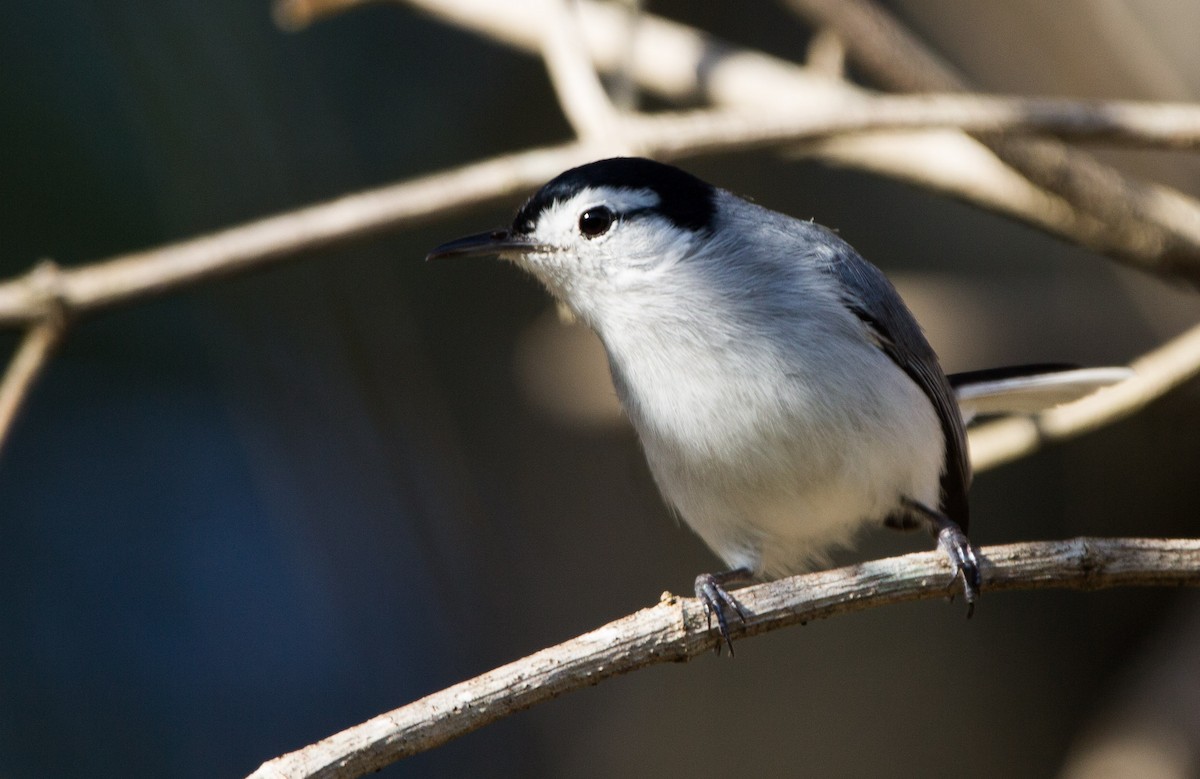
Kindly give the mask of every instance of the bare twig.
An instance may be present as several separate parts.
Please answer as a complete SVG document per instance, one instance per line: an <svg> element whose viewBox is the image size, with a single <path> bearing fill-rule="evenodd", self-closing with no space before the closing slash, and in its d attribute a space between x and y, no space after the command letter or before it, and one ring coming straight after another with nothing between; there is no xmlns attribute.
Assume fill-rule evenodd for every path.
<svg viewBox="0 0 1200 779"><path fill-rule="evenodd" d="M1200 202L1172 188L1130 179L1086 154L1054 142L987 136L980 138L1003 160L1036 184L1059 195L1099 221L1087 220L1087 226L1100 231L1081 242L1089 247L1116 252L1134 261L1152 260L1152 266L1193 269L1185 274L1195 283L1200 283L1195 267L1200 254ZM787 4L822 29L838 30L855 61L883 85L910 91L959 91L969 88L965 79L909 32L902 24L871 0L787 0Z"/></svg>
<svg viewBox="0 0 1200 779"><path fill-rule="evenodd" d="M1130 364L1134 374L1131 378L1076 401L1053 408L1034 417L1012 417L981 425L970 432L970 449L973 468L979 472L1030 454L1046 444L1082 434L1131 415L1178 385L1200 373L1200 326L1196 326L1162 346L1144 355Z"/></svg>
<svg viewBox="0 0 1200 779"><path fill-rule="evenodd" d="M61 271L59 282L61 298L70 309L81 314L203 280L232 274L296 253L403 224L412 224L517 192L589 158L586 149L576 143L511 154L410 181L350 195L159 248L129 254ZM24 325L41 320L43 309L38 291L25 277L0 284L0 326Z"/></svg>
<svg viewBox="0 0 1200 779"><path fill-rule="evenodd" d="M638 85L633 75L634 61L637 54L637 41L641 15L643 11L643 0L619 0L626 20L625 52L619 59L619 65L614 71L609 92L614 104L620 111L629 112L637 111L639 102Z"/></svg>
<svg viewBox="0 0 1200 779"><path fill-rule="evenodd" d="M27 332L10 363L0 384L0 452L6 443L18 413L33 386L65 332L61 322L49 320L32 326Z"/></svg>
<svg viewBox="0 0 1200 779"><path fill-rule="evenodd" d="M591 60L571 0L540 0L545 5L541 46L541 50L559 103L581 142L595 148L597 156L609 156L628 151L620 141L620 115L610 100Z"/></svg>
<svg viewBox="0 0 1200 779"><path fill-rule="evenodd" d="M805 52L805 66L816 72L838 79L846 78L846 48L841 36L834 31L827 29L822 29L814 32Z"/></svg>
<svg viewBox="0 0 1200 779"><path fill-rule="evenodd" d="M985 133L1061 135L1079 141L1104 142L1130 147L1200 149L1200 105L1081 101L1038 98L1010 98L975 95L916 95L900 97L881 96L846 105L767 114L744 111L701 111L652 115L627 122L631 135L659 155L682 156L770 145L787 145L834 136L890 130L910 130L942 127Z"/></svg>
<svg viewBox="0 0 1200 779"><path fill-rule="evenodd" d="M39 313L37 321L30 325L9 364L0 385L0 452L6 444L18 414L31 390L66 331L69 310L61 295L61 271L55 263L45 259L22 279Z"/></svg>
<svg viewBox="0 0 1200 779"><path fill-rule="evenodd" d="M579 142L506 155L415 180L354 194L167 246L60 271L56 282L63 305L80 314L198 281L242 271L291 254L387 228L411 224L514 193L540 183L564 169L593 158L594 148ZM625 119L620 135L648 153L668 158L772 144L785 144L883 128L951 127L986 128L990 131L1041 132L1148 145L1194 146L1200 143L1200 106L1012 99L965 96L877 97L852 106L761 116L735 111L699 111ZM26 277L0 283L0 325L26 325L41 320L44 310L42 293Z"/></svg>
<svg viewBox="0 0 1200 779"><path fill-rule="evenodd" d="M693 599L664 594L659 603L575 638L436 693L334 735L308 747L267 762L252 775L252 779L348 779L379 770L392 762L433 748L497 720L573 690L658 663L687 660L712 651L720 640L707 626L702 607ZM1082 538L1068 541L1027 543L982 548L984 587L989 591L1054 588L1086 590L1122 586L1200 586L1200 540L1104 539ZM796 577L738 590L737 598L749 616L739 635L755 635L791 625L896 603L945 597L948 575L943 556L929 551Z"/></svg>
<svg viewBox="0 0 1200 779"><path fill-rule="evenodd" d="M795 150L826 161L909 181L926 190L963 201L1081 243L1101 234L1104 228L1098 219L1089 216L1066 201L1035 185L1002 162L982 145L960 132L952 131L897 132L838 136L805 144Z"/></svg>
<svg viewBox="0 0 1200 779"><path fill-rule="evenodd" d="M966 81L950 64L940 57L878 4L861 0L785 0L785 4L821 31L831 31L838 34L851 57L866 75L887 88L912 92L930 91L951 92L966 89Z"/></svg>
<svg viewBox="0 0 1200 779"><path fill-rule="evenodd" d="M597 68L610 73L625 69L643 88L669 100L692 103L701 99L720 105L770 110L777 106L813 106L865 96L869 93L810 70L751 49L727 45L698 30L645 12L638 15L633 55L630 59L630 19L627 10L616 3L575 0L591 57ZM538 6L529 2L508 2L501 8L490 0L392 0L408 5L440 20L532 54L540 54ZM311 21L322 15L350 9L368 0L279 0L296 9L295 19Z"/></svg>

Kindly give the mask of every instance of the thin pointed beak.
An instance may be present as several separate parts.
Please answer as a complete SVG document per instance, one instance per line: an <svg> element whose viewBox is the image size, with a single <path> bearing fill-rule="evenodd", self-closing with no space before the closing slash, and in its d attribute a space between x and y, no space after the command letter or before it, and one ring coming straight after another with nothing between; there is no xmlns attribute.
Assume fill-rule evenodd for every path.
<svg viewBox="0 0 1200 779"><path fill-rule="evenodd" d="M543 247L519 236L513 235L508 229L499 229L488 232L461 238L438 246L427 254L426 260L440 259L450 257L472 257L518 253L524 253L537 250Z"/></svg>

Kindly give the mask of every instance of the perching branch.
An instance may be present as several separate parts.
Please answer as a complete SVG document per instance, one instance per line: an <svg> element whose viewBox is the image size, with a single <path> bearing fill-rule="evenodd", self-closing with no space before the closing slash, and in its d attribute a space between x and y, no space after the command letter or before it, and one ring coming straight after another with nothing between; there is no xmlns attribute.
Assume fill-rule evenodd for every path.
<svg viewBox="0 0 1200 779"><path fill-rule="evenodd" d="M566 693L652 665L684 661L712 651L721 641L708 624L697 600L665 594L659 603L572 639L433 694L262 765L250 779L348 779L372 773L396 761L436 747L490 723ZM1114 539L1081 538L1067 541L1026 543L982 548L984 590L991 595L1000 591L1053 588L1087 590L1124 586L1200 586L1200 540ZM946 597L949 573L943 557L937 552L924 552L789 578L736 591L738 600L749 615L745 625L734 625L736 638L761 634L791 625L898 603Z"/></svg>

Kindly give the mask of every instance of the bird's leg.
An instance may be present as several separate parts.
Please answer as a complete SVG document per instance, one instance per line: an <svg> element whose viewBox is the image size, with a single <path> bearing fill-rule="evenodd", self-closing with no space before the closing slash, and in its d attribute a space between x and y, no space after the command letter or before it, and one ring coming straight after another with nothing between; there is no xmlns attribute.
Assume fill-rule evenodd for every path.
<svg viewBox="0 0 1200 779"><path fill-rule="evenodd" d="M713 614L716 615L720 635L728 648L731 658L734 652L725 611L732 610L744 624L747 616L738 602L727 592L726 585L746 583L753 578L752 572L747 568L742 567L714 574L701 574L695 578L695 594L704 606L708 626L711 630ZM719 655L721 644L717 643L716 650Z"/></svg>
<svg viewBox="0 0 1200 779"><path fill-rule="evenodd" d="M912 499L905 499L906 505L928 520L931 532L936 538L937 546L947 557L954 574L951 585L961 577L964 597L968 607L967 614L968 618L973 614L975 602L981 589L981 576L979 562L976 550L958 524L941 512Z"/></svg>

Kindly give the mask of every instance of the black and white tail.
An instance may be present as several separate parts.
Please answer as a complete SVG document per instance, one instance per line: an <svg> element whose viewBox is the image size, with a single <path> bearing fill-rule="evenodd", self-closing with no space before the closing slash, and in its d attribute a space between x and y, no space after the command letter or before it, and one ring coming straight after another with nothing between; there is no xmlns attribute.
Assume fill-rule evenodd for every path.
<svg viewBox="0 0 1200 779"><path fill-rule="evenodd" d="M1078 399L1131 377L1134 372L1124 367L1079 368L1075 366L1059 364L1036 364L950 374L948 378L956 396L965 424L979 416L1035 414L1057 405Z"/></svg>

